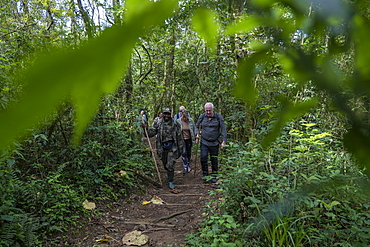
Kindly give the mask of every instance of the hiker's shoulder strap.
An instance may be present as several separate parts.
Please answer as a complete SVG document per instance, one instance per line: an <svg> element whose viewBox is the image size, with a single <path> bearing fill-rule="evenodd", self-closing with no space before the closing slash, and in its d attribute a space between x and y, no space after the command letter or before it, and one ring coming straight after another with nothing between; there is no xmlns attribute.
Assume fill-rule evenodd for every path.
<svg viewBox="0 0 370 247"><path fill-rule="evenodd" d="M198 121L200 125L201 124L202 124L203 121L206 115L206 113L202 113L199 117Z"/></svg>
<svg viewBox="0 0 370 247"><path fill-rule="evenodd" d="M215 114L214 114L216 119L219 121L221 120L221 115L219 113L215 112Z"/></svg>
<svg viewBox="0 0 370 247"><path fill-rule="evenodd" d="M214 114L215 118L215 120L216 118L219 123L221 119L221 115L218 113L216 111ZM199 117L199 122L201 123L206 116L206 113L202 113Z"/></svg>

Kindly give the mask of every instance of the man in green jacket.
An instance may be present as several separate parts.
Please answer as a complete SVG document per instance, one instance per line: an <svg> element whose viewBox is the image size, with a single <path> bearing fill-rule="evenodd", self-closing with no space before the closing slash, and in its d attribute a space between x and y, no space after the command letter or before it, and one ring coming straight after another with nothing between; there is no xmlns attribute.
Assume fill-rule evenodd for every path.
<svg viewBox="0 0 370 247"><path fill-rule="evenodd" d="M164 108L162 120L158 124L154 124L153 128L148 129L148 133L149 137L156 136L157 153L162 162L164 167L167 171L168 185L170 189L175 189L174 180L174 168L175 162L180 156L183 149L183 142L181 132L181 127L172 119L171 114L171 108Z"/></svg>

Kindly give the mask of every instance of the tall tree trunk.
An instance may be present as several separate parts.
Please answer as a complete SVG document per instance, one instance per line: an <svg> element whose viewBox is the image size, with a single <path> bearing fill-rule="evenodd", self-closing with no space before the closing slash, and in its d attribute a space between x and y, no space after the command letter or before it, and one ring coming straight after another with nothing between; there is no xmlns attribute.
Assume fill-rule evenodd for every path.
<svg viewBox="0 0 370 247"><path fill-rule="evenodd" d="M173 109L174 107L175 102L174 87L174 60L175 46L176 40L175 36L173 32L169 40L169 44L170 50L167 57L167 61L166 63L167 65L165 69L165 85L166 91L165 106L172 106Z"/></svg>
<svg viewBox="0 0 370 247"><path fill-rule="evenodd" d="M24 0L22 2L23 11L26 17L27 16L28 18L29 14L28 2ZM20 16L17 8L17 13L19 18Z"/></svg>
<svg viewBox="0 0 370 247"><path fill-rule="evenodd" d="M115 11L113 13L114 17L114 21L115 25L120 25L124 24L122 22L122 17L119 11L118 10L121 6L120 0L113 0L113 8Z"/></svg>
<svg viewBox="0 0 370 247"><path fill-rule="evenodd" d="M246 103L244 105L244 112L245 116L243 126L243 128L238 131L240 133L236 133L236 136L244 137L248 140L243 139L242 141L247 141L253 137L253 126L254 128L253 110L251 106ZM246 0L235 0L229 2L229 12L231 17L231 21L234 22L241 17L245 8ZM245 57L246 53L246 49L241 45L241 41L236 39L235 35L230 37L233 51L235 55L235 65L238 66L241 60Z"/></svg>
<svg viewBox="0 0 370 247"><path fill-rule="evenodd" d="M55 23L53 16L53 14L51 9L52 7L50 3L47 8L47 12L50 18L50 23L48 25L47 29L48 31L52 29L52 28Z"/></svg>
<svg viewBox="0 0 370 247"><path fill-rule="evenodd" d="M235 1L231 1L229 5L229 12L231 17L231 21L234 22L242 16L244 9L245 0L233 0ZM243 47L240 46L240 40L236 40L235 37L235 35L232 36L232 37L234 41L232 45L233 50L235 55L235 62L237 66L242 58L243 60L243 58L245 54Z"/></svg>
<svg viewBox="0 0 370 247"><path fill-rule="evenodd" d="M89 39L93 38L94 34L93 29L93 22L88 14L88 12L86 12L82 5L82 1L81 0L77 0L78 6L84 23L87 35Z"/></svg>
<svg viewBox="0 0 370 247"><path fill-rule="evenodd" d="M221 50L220 52L221 46L219 41L218 43L216 53L217 60L216 61L216 73L218 76L217 80L218 84L218 92L219 92L217 97L218 97L217 101L218 105L218 110L217 108L218 113L222 114L223 110L222 109L222 94L220 93L223 87L222 73L221 69L222 65L221 62L222 64ZM212 102L215 103L217 102Z"/></svg>
<svg viewBox="0 0 370 247"><path fill-rule="evenodd" d="M128 68L127 69L126 75L124 79L125 86L124 89L125 93L125 97L126 103L130 104L132 103L131 100L133 92L133 83L132 70L132 66L130 61Z"/></svg>

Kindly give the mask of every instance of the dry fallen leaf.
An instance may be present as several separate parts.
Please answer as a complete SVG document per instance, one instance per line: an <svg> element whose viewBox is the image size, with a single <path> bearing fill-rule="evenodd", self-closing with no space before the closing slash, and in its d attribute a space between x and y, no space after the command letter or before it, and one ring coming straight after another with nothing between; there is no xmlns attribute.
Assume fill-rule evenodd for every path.
<svg viewBox="0 0 370 247"><path fill-rule="evenodd" d="M96 240L96 242L107 242L111 239L110 238L109 236L105 234L103 238L103 239Z"/></svg>
<svg viewBox="0 0 370 247"><path fill-rule="evenodd" d="M152 202L150 201L144 201L143 200L142 205L146 205Z"/></svg>
<svg viewBox="0 0 370 247"><path fill-rule="evenodd" d="M152 203L155 204L165 204L165 202L159 197L155 195L154 195L152 199L151 200Z"/></svg>
<svg viewBox="0 0 370 247"><path fill-rule="evenodd" d="M91 210L96 208L96 204L94 202L90 202L87 200L86 199L83 203L83 207L86 209Z"/></svg>
<svg viewBox="0 0 370 247"><path fill-rule="evenodd" d="M142 205L146 205L151 203L156 204L165 204L165 202L159 197L155 195L154 195L152 199L149 201L144 201L143 200Z"/></svg>
<svg viewBox="0 0 370 247"><path fill-rule="evenodd" d="M141 231L134 230L134 231L127 233L122 239L122 243L127 245L131 245L140 246L145 245L148 241L149 240L148 236L145 235L140 232Z"/></svg>

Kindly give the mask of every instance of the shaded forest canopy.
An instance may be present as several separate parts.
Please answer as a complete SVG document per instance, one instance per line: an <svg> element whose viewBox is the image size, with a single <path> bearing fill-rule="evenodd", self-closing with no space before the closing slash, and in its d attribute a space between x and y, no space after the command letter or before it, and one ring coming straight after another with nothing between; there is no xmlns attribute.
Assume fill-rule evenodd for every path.
<svg viewBox="0 0 370 247"><path fill-rule="evenodd" d="M330 0L325 2L311 1L246 1L236 0L222 1L172 0L56 1L2 1L0 33L0 121L1 173L0 245L41 246L55 231L65 231L79 220L73 212L85 213L81 202L105 195L113 200L144 188L134 180L136 169L149 176L155 176L149 153L142 144L135 121L140 109L148 110L151 122L162 107L171 107L174 112L183 104L195 119L203 112L204 103L212 102L225 119L230 142L220 158L223 166L221 195L225 200L213 203L199 233L188 236L188 245L247 246L313 246L318 243L365 246L369 241L368 193L362 191L368 184L370 130L369 105L370 54L368 50L369 28L369 1ZM115 176L121 169L127 173L126 180Z"/></svg>

